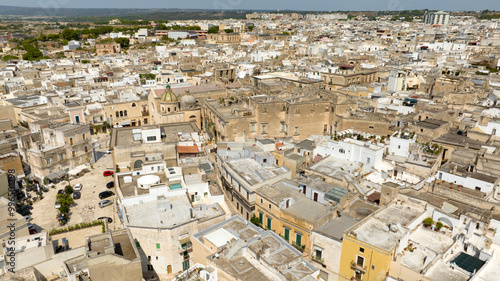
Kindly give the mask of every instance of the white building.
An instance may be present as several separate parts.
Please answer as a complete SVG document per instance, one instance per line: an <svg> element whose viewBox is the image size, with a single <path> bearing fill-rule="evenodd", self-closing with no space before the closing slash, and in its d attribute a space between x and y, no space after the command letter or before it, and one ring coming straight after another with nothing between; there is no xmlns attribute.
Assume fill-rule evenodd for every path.
<svg viewBox="0 0 500 281"><path fill-rule="evenodd" d="M399 156L407 158L409 157L410 153L409 154L410 145L415 142L413 138L409 138L411 137L408 135L406 136L403 134L396 136L391 136L389 145L388 152L390 155Z"/></svg>
<svg viewBox="0 0 500 281"><path fill-rule="evenodd" d="M379 169L382 163L383 157L383 147L382 147L369 143L348 138L340 141L329 140L326 144L318 144L314 151L314 156L320 155L321 156L332 156L333 158L363 164L363 172L369 172L372 168Z"/></svg>
<svg viewBox="0 0 500 281"><path fill-rule="evenodd" d="M495 188L497 178L485 175L474 172L470 172L463 168L455 165L451 163L447 163L441 167L441 168L438 172L438 179L474 190L486 193L487 194L491 193Z"/></svg>
<svg viewBox="0 0 500 281"><path fill-rule="evenodd" d="M423 18L423 22L427 24L440 25L447 25L450 17L449 13L441 11L437 11L439 12L425 14Z"/></svg>

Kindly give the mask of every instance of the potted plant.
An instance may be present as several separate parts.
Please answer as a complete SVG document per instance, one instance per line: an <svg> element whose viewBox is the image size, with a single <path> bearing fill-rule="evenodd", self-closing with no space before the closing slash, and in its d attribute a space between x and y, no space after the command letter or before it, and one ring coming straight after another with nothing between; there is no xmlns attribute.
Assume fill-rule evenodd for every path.
<svg viewBox="0 0 500 281"><path fill-rule="evenodd" d="M427 217L427 218L423 220L424 225L428 228L434 223L433 219L431 217Z"/></svg>
<svg viewBox="0 0 500 281"><path fill-rule="evenodd" d="M439 221L436 223L436 231L439 232L439 230L443 227L443 223Z"/></svg>

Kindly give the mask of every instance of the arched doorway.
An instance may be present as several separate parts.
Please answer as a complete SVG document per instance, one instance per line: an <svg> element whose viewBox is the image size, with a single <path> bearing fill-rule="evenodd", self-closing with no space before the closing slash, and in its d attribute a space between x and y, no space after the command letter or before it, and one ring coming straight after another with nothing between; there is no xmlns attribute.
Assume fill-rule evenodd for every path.
<svg viewBox="0 0 500 281"><path fill-rule="evenodd" d="M134 165L134 169L141 169L143 164L143 161L142 160L139 160L135 161Z"/></svg>

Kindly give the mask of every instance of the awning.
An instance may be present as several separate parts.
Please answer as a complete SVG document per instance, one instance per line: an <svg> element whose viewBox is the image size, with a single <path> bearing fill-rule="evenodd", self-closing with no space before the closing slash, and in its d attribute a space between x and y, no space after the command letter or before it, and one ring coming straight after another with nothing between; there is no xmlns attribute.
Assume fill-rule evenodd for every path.
<svg viewBox="0 0 500 281"><path fill-rule="evenodd" d="M195 154L200 152L197 145L196 144L192 146L184 146L178 145L177 148L177 152L180 154L190 153Z"/></svg>
<svg viewBox="0 0 500 281"><path fill-rule="evenodd" d="M85 165L82 165L78 166L68 172L68 173L70 176L74 176L79 173L83 171L83 170L87 168L87 166Z"/></svg>
<svg viewBox="0 0 500 281"><path fill-rule="evenodd" d="M53 181L60 178L63 178L67 173L67 172L63 170L61 171L51 173L46 176L48 180Z"/></svg>
<svg viewBox="0 0 500 281"><path fill-rule="evenodd" d="M131 123L130 121L123 121L125 122L121 122L120 125L124 126L128 126L132 124Z"/></svg>

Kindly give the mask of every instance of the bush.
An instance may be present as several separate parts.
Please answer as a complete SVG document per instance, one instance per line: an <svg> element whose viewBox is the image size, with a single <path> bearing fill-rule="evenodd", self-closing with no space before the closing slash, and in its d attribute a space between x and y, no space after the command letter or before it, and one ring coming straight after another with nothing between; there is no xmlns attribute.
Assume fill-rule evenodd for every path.
<svg viewBox="0 0 500 281"><path fill-rule="evenodd" d="M436 223L436 229L439 230L443 227L443 223L439 221Z"/></svg>
<svg viewBox="0 0 500 281"><path fill-rule="evenodd" d="M96 221L88 222L83 222L79 224L76 224L72 226L64 227L50 230L49 233L49 235L53 235L68 232L70 231L82 229L95 226L101 224L104 228L104 222L97 220Z"/></svg>
<svg viewBox="0 0 500 281"><path fill-rule="evenodd" d="M73 193L74 190L72 186L71 185L67 185L65 188L64 192L66 193L64 194L68 194L68 195Z"/></svg>
<svg viewBox="0 0 500 281"><path fill-rule="evenodd" d="M423 220L423 223L427 226L431 226L434 222L432 218L431 217L427 217L427 218Z"/></svg>

